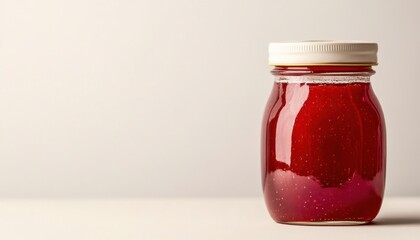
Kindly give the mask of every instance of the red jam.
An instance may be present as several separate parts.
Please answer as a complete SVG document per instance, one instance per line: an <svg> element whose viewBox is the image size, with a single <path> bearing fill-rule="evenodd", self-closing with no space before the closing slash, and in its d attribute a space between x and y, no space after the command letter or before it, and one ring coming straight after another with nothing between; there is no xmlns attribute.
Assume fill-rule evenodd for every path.
<svg viewBox="0 0 420 240"><path fill-rule="evenodd" d="M383 199L385 176L385 128L382 110L369 81L329 82L295 82L287 81L275 83L265 111L262 134L262 178L264 195L269 212L275 221L284 223L337 222L371 222L378 213ZM371 75L374 71L369 67L330 67L276 67L272 72L277 76L296 76L324 74L330 78L337 74L351 72L356 80L358 75Z"/></svg>

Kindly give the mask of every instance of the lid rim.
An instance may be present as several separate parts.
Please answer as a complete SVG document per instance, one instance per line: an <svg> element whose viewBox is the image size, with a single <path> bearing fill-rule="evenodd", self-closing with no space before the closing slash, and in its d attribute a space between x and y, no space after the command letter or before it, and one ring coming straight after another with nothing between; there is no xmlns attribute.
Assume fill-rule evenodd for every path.
<svg viewBox="0 0 420 240"><path fill-rule="evenodd" d="M377 63L342 63L335 62L331 63L294 63L296 64L290 63L269 63L270 66L376 66L379 64Z"/></svg>
<svg viewBox="0 0 420 240"><path fill-rule="evenodd" d="M304 41L300 42L294 42L272 43L269 44L269 65L315 65L319 64L328 65L332 64L337 65L358 64L359 65L377 65L377 58L378 44L373 42L351 41Z"/></svg>

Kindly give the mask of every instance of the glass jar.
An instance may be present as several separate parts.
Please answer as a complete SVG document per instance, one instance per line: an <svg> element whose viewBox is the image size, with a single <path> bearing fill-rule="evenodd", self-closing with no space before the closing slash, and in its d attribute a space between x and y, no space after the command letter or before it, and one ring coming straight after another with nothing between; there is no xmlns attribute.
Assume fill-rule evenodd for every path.
<svg viewBox="0 0 420 240"><path fill-rule="evenodd" d="M272 73L275 77L274 85L264 113L262 136L262 182L265 201L270 214L276 222L294 224L339 225L348 225L368 223L374 219L378 213L383 199L385 178L386 142L384 117L379 103L373 91L369 77L374 74L372 67L377 61L377 43L348 42L310 41L312 42L280 43L270 43L270 64L274 66Z"/></svg>

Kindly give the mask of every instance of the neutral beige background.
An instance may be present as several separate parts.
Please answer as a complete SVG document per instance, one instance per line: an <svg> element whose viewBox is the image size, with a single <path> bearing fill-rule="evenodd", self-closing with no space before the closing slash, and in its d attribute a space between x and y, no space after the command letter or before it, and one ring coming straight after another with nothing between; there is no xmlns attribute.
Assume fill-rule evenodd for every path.
<svg viewBox="0 0 420 240"><path fill-rule="evenodd" d="M373 79L374 88L384 108L388 130L388 170L387 195L420 195L419 99L420 83L419 68L420 44L420 1L355 0L351 1L283 1L279 0L261 1L218 0L208 1L180 0L176 1L84 0L63 1L49 0L0 0L0 197L119 197L144 196L260 196L260 178L259 141L261 115L273 81L267 63L267 46L269 42L309 39L352 39L378 41L380 47L378 72Z"/></svg>

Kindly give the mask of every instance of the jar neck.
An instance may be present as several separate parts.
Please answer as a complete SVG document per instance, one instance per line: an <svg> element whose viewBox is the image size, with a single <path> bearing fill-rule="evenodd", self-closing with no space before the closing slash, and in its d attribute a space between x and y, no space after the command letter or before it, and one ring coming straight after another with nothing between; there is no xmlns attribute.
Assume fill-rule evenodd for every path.
<svg viewBox="0 0 420 240"><path fill-rule="evenodd" d="M330 83L341 84L345 83L370 82L370 76L375 73L371 66L275 66L271 72L275 77L275 82L298 82L321 83Z"/></svg>

